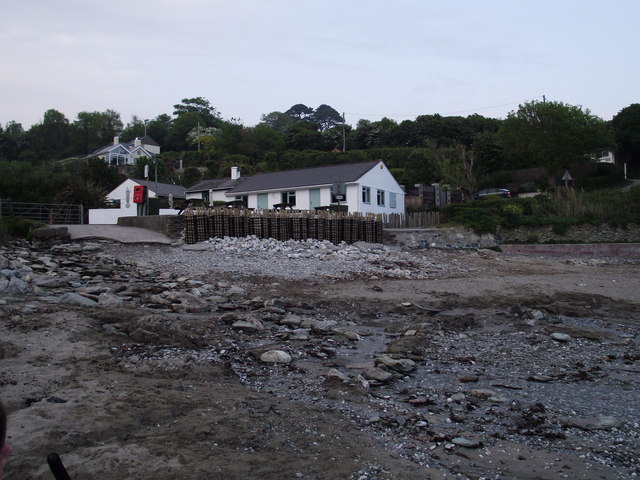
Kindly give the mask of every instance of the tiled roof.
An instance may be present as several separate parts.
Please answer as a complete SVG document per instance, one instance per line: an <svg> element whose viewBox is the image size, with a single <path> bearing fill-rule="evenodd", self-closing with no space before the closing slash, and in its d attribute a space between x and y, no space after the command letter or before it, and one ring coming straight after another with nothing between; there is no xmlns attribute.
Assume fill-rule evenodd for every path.
<svg viewBox="0 0 640 480"><path fill-rule="evenodd" d="M334 165L276 172L263 173L244 178L244 181L228 191L228 195L237 195L260 191L291 189L297 188L330 185L336 182L354 182L377 165L379 161L369 161L371 162Z"/></svg>
<svg viewBox="0 0 640 480"><path fill-rule="evenodd" d="M232 188L245 180L251 177L241 177L241 178L234 180L230 178L226 178L212 179L205 180L193 186L186 190L187 194L188 193L202 192L210 190L227 190Z"/></svg>
<svg viewBox="0 0 640 480"><path fill-rule="evenodd" d="M175 199L186 199L185 191L185 187L179 185L163 183L157 182L157 190L156 194L160 197L168 197L170 193ZM156 182L138 179L130 179L133 181L141 185L146 186L149 190L156 191Z"/></svg>

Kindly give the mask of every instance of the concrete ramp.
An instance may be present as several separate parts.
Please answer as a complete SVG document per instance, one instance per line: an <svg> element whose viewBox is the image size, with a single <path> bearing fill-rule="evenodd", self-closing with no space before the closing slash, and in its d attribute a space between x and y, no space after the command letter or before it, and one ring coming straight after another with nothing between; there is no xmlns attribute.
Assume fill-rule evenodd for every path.
<svg viewBox="0 0 640 480"><path fill-rule="evenodd" d="M37 230L36 237L46 238L60 235L51 234L55 232L62 233L67 233L70 240L102 239L115 241L127 244L134 244L138 243L170 245L172 241L169 237L161 233L151 230L135 227L128 227L116 225L104 225L89 224L85 225L59 225Z"/></svg>

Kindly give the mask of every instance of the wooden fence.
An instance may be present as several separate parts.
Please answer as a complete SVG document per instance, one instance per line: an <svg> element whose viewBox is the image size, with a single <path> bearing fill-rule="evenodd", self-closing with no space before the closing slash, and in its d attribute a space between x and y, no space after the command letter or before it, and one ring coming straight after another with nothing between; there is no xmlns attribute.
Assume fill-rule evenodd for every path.
<svg viewBox="0 0 640 480"><path fill-rule="evenodd" d="M197 208L185 210L185 243L191 244L217 237L242 237L254 235L260 238L273 238L281 241L315 239L322 241L327 240L335 244L342 242L353 243L359 241L382 243L382 215L321 211L258 210L254 211L243 209L219 208Z"/></svg>
<svg viewBox="0 0 640 480"><path fill-rule="evenodd" d="M401 214L387 214L383 216L383 224L385 228L419 228L440 224L440 212L436 211L431 211L429 212L416 212Z"/></svg>

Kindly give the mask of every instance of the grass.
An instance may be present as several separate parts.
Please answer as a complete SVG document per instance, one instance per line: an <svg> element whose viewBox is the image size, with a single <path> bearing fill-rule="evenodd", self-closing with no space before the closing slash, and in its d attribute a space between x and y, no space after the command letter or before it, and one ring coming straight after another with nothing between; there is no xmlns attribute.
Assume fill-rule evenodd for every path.
<svg viewBox="0 0 640 480"><path fill-rule="evenodd" d="M631 224L640 224L640 186L626 191L616 190L602 190L591 192L579 192L573 189L558 188L546 194L531 198L502 199L497 197L467 203L446 205L442 212L447 222L464 225L479 233L495 233L500 228L513 228L521 226L541 227L550 225L555 233L564 234L572 225L587 224L609 224L613 226L625 226Z"/></svg>
<svg viewBox="0 0 640 480"><path fill-rule="evenodd" d="M18 217L0 217L0 243L3 244L13 239L24 239L31 240L33 231L38 228L43 226L42 223L31 220Z"/></svg>

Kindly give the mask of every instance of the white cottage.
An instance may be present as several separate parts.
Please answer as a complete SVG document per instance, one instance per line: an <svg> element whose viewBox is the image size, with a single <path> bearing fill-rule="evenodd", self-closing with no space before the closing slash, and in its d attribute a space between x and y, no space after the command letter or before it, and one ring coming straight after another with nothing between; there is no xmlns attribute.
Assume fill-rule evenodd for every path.
<svg viewBox="0 0 640 480"><path fill-rule="evenodd" d="M137 205L133 201L133 195L134 187L141 185L147 187L148 197L171 198L177 202L183 203L185 196L185 187L173 184L159 183L152 181L136 179L127 179L112 191L108 193L106 197L114 206L114 208L94 209L89 209L89 224L117 224L118 217L137 216ZM160 209L159 213L163 215L170 214L177 214L177 210L171 209Z"/></svg>
<svg viewBox="0 0 640 480"><path fill-rule="evenodd" d="M312 210L322 207L334 206L338 204L347 206L349 212L390 214L388 213L404 213L404 191L382 161L335 165L257 174L246 178L224 193L229 202L237 198L246 198L247 208L268 209L284 206L302 210Z"/></svg>

